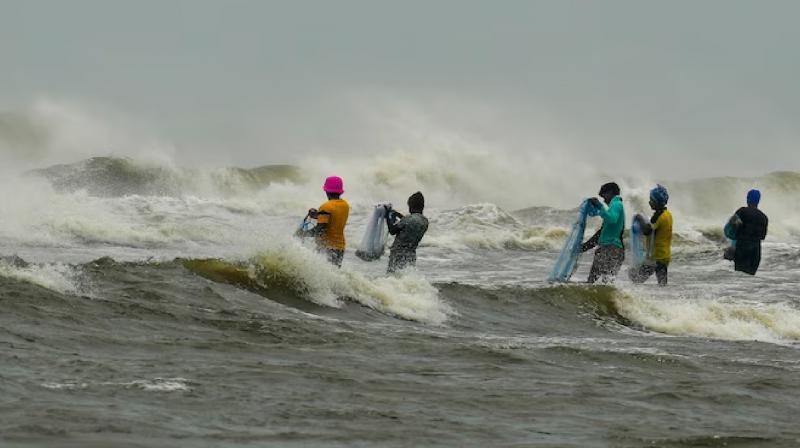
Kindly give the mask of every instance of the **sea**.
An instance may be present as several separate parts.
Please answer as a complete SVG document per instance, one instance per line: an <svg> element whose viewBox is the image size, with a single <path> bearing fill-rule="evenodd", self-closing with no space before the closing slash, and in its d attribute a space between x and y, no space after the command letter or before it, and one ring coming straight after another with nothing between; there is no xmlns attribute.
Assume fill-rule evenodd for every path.
<svg viewBox="0 0 800 448"><path fill-rule="evenodd" d="M695 179L597 179L619 181L629 223L634 213L648 214L647 191L658 181L668 187L675 228L668 287L631 284L625 266L613 285L586 285L591 253L584 254L570 284L549 284L546 280L584 198L596 195L599 184L569 185L570 172L555 173L567 186L506 170L482 179L480 171L493 169L493 155L423 153L252 168L182 166L178 163L113 157L97 157L16 171L4 167L0 218L0 446L5 447L681 447L798 447L800 436L800 173L790 171ZM354 256L375 203L388 201L404 212L406 198L419 189L426 195L430 229L419 247L417 268L398 275L386 275L386 257L368 263ZM305 241L292 237L306 211L323 203L322 180L329 174L341 174L352 210L346 230L348 246L341 270L331 266ZM754 186L762 190L770 226L757 276L739 273L721 256L727 243L721 228ZM599 218L590 218L588 233L599 227Z"/></svg>

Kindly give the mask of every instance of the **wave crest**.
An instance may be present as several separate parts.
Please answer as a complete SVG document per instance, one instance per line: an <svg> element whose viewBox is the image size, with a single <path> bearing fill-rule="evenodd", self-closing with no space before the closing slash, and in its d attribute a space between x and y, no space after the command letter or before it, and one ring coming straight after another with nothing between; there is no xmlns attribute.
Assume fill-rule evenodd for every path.
<svg viewBox="0 0 800 448"><path fill-rule="evenodd" d="M269 165L251 169L235 168L225 168L206 170L183 168L151 163L137 162L131 159L110 157L96 157L71 164L57 165L42 169L32 170L29 174L47 179L56 190L64 192L85 191L94 196L109 197L118 197L128 195L163 196L180 196L188 194L198 194L214 196L232 196L255 192L273 183L300 180L299 171L296 167L288 165Z"/></svg>
<svg viewBox="0 0 800 448"><path fill-rule="evenodd" d="M419 274L411 272L401 276L370 278L360 273L334 267L316 253L292 243L288 243L264 250L249 260L242 262L231 262L223 260L188 260L183 263L191 271L215 281L239 285L262 292L268 297L277 290L287 290L296 296L322 306L338 308L342 306L342 300L350 300L383 313L405 319L434 324L442 324L452 312L451 308L439 299L438 290Z"/></svg>

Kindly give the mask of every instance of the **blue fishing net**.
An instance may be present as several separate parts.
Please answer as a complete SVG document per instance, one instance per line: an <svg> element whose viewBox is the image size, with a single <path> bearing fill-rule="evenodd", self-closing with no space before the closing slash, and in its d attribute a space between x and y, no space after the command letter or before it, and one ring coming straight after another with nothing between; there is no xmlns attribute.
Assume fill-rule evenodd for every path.
<svg viewBox="0 0 800 448"><path fill-rule="evenodd" d="M587 218L591 216L597 216L600 212L586 199L580 206L578 218L573 225L565 243L548 278L548 282L568 282L575 271L577 266L577 262L581 254L581 246L583 242Z"/></svg>
<svg viewBox="0 0 800 448"><path fill-rule="evenodd" d="M297 230L300 231L307 231L314 227L315 225L315 220L314 220L308 216L306 216L299 225Z"/></svg>
<svg viewBox="0 0 800 448"><path fill-rule="evenodd" d="M729 240L731 248L736 246L736 226L741 223L741 219L735 214L725 225L723 229L724 236Z"/></svg>
<svg viewBox="0 0 800 448"><path fill-rule="evenodd" d="M365 261L371 261L378 260L383 255L388 238L388 229L386 223L386 208L384 204L377 204L374 208L368 220L364 236L355 255Z"/></svg>
<svg viewBox="0 0 800 448"><path fill-rule="evenodd" d="M723 232L725 236L729 241L729 246L724 250L723 254L723 258L727 260L734 260L735 256L736 242L736 233L738 226L740 226L742 222L738 215L734 214L728 221L723 228Z"/></svg>
<svg viewBox="0 0 800 448"><path fill-rule="evenodd" d="M631 268L638 268L645 263L647 256L647 250L645 246L645 238L639 220L634 217L631 225L630 238Z"/></svg>

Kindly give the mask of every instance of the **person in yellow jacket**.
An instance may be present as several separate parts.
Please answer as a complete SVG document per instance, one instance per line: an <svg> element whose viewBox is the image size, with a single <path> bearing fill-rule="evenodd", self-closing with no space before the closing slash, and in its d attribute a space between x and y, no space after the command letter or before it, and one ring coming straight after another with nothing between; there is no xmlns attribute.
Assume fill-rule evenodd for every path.
<svg viewBox="0 0 800 448"><path fill-rule="evenodd" d="M668 267L671 261L671 247L673 228L673 218L671 212L666 208L669 197L667 189L658 184L650 193L650 199L649 204L654 213L649 222L641 215L636 216L642 229L642 233L646 236L647 260L643 265L631 273L631 280L635 283L643 283L655 273L659 286L666 286L668 281Z"/></svg>
<svg viewBox="0 0 800 448"><path fill-rule="evenodd" d="M331 176L326 179L323 189L329 199L317 209L309 209L308 216L317 220L317 226L307 230L302 229L297 231L296 235L302 237L314 237L317 245L317 250L325 254L330 262L338 267L342 265L346 244L344 232L349 215L350 208L348 203L340 197L344 192L342 178L337 176Z"/></svg>

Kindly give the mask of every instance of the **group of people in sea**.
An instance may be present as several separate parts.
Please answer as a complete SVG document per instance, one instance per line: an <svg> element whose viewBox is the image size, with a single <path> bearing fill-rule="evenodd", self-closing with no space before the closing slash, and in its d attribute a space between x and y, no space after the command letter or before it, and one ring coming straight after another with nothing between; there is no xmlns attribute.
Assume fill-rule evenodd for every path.
<svg viewBox="0 0 800 448"><path fill-rule="evenodd" d="M603 202L594 197L587 200L602 219L602 225L593 236L580 246L581 253L596 248L587 282L591 284L601 281L608 283L613 282L625 260L624 232L625 228L625 210L619 185L613 181L602 185L598 193ZM644 283L655 274L659 286L667 286L671 255L673 231L673 216L668 208L669 192L663 185L656 185L649 193L649 205L653 212L649 219L638 213L633 219L645 237L646 261L629 269L629 278L635 283ZM307 216L316 220L316 225L310 229L300 228L295 236L315 238L318 252L324 253L330 263L341 268L345 252L346 242L344 232L349 217L350 205L341 197L344 192L344 183L340 176L329 176L322 186L328 200L316 209L310 209ZM725 228L726 235L731 241L731 248L726 251L726 258L733 260L735 270L755 276L761 262L761 242L767 236L768 218L758 207L761 199L761 191L754 189L747 193L746 206L738 209L730 218ZM388 232L396 238L391 246L387 272L394 273L416 265L416 251L429 226L429 221L423 214L426 200L421 192L416 192L407 199L409 214L404 216L387 205L385 214Z"/></svg>
<svg viewBox="0 0 800 448"><path fill-rule="evenodd" d="M592 283L599 281L612 282L622 266L625 256L623 238L625 225L625 211L619 186L613 182L602 185L598 194L603 199L604 205L596 198L588 199L602 219L602 224L599 230L580 247L583 253L597 246L587 282ZM668 282L668 268L671 261L671 252L673 228L673 217L667 206L669 194L665 186L657 185L649 193L649 204L653 212L652 216L648 219L640 214L635 215L634 219L645 236L646 258L645 262L629 269L629 278L635 283L644 283L655 273L659 286L666 286ZM726 257L734 261L734 269L755 276L761 261L761 242L767 237L768 217L758 208L761 198L760 190L753 189L747 193L746 206L738 209L729 220L725 233L731 241L731 248L726 251Z"/></svg>
<svg viewBox="0 0 800 448"><path fill-rule="evenodd" d="M344 183L340 176L329 176L324 183L323 188L328 200L316 209L309 209L307 216L316 220L316 225L309 229L299 229L295 236L315 238L318 252L324 253L329 261L337 267L341 267L345 251L346 243L344 232L349 215L350 206L341 196L344 192ZM391 246L387 269L387 273L394 273L416 264L416 249L428 229L429 221L424 215L425 199L421 192L415 192L408 198L407 203L409 211L408 215L404 215L387 205L385 212L388 234L396 236Z"/></svg>

